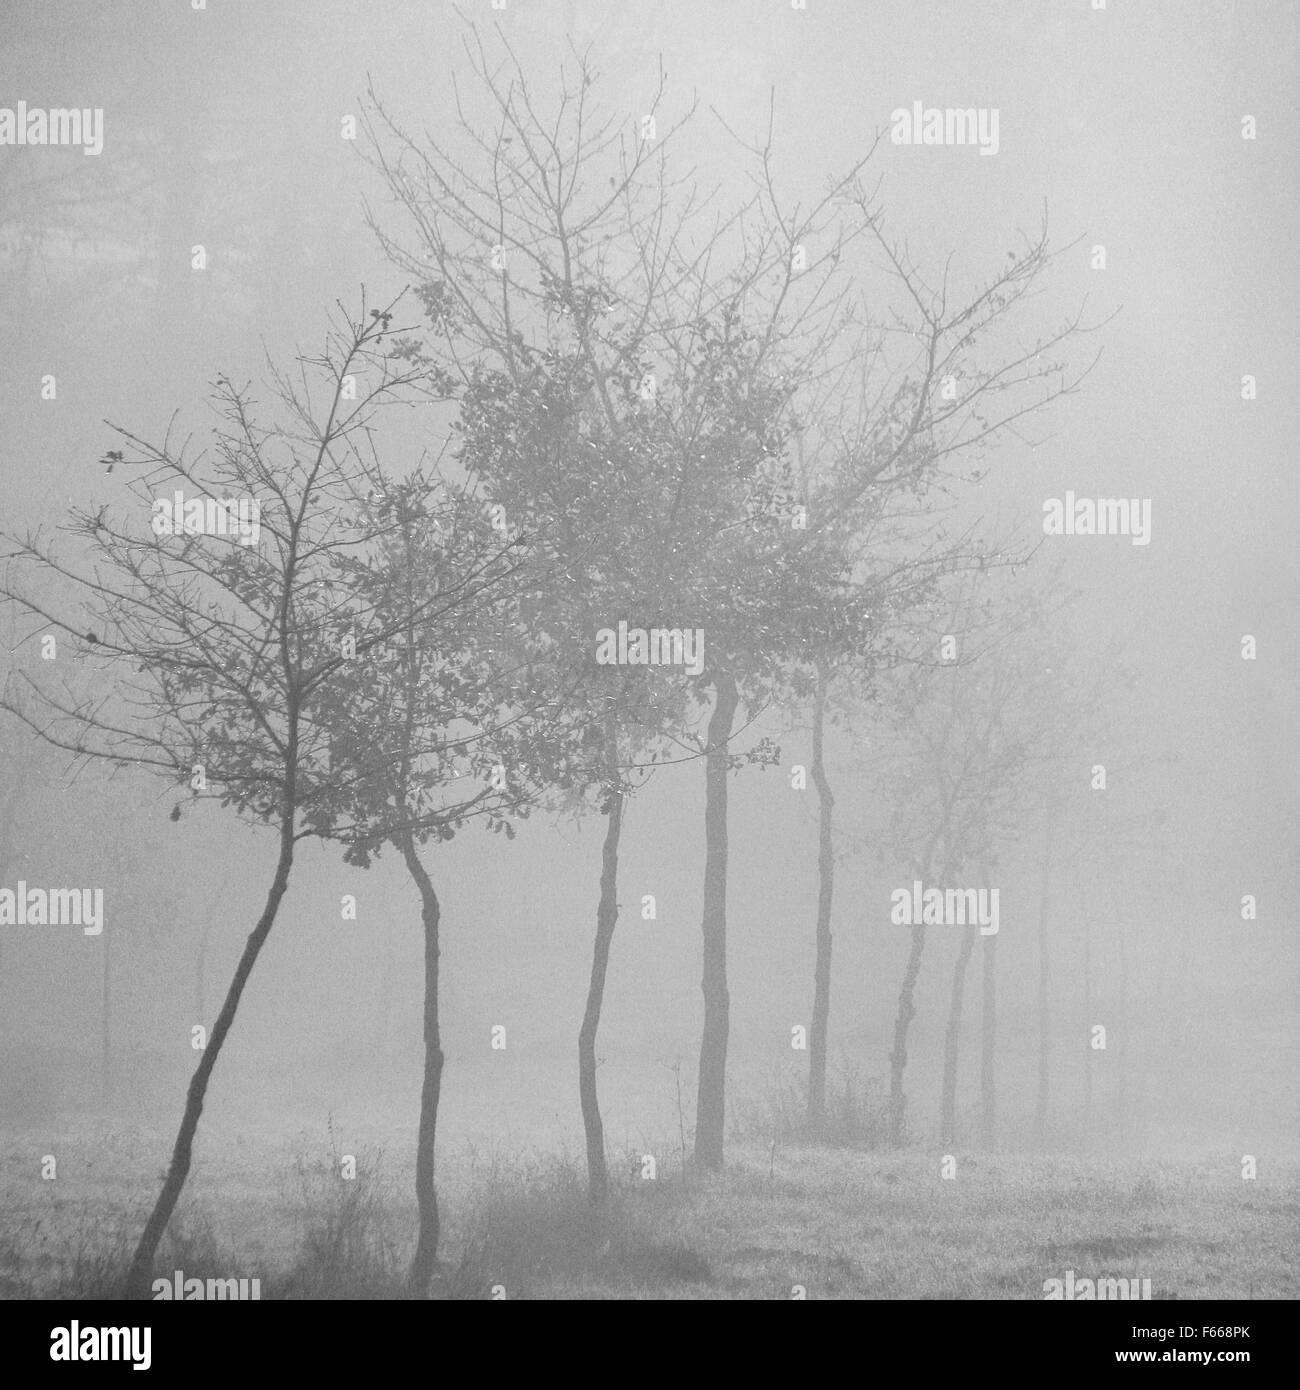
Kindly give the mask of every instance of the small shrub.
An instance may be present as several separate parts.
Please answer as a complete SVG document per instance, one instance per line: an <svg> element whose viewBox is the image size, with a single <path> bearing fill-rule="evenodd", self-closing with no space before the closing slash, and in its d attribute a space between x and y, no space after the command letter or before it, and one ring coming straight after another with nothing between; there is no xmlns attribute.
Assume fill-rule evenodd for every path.
<svg viewBox="0 0 1300 1390"><path fill-rule="evenodd" d="M446 1273L439 1290L445 1298L491 1298L493 1286L504 1286L507 1298L526 1297L539 1280L594 1282L641 1290L710 1280L713 1274L704 1259L682 1241L654 1239L638 1223L635 1197L613 1174L609 1199L600 1207L589 1201L585 1168L570 1159L557 1162L526 1162L511 1170L495 1163L468 1203L460 1262Z"/></svg>
<svg viewBox="0 0 1300 1390"><path fill-rule="evenodd" d="M862 1078L858 1069L845 1060L828 1075L825 1123L815 1134L808 1125L807 1110L808 1094L806 1064L798 1071L788 1067L773 1075L757 1106L733 1122L733 1131L739 1138L782 1143L819 1143L835 1147L874 1150L889 1148L888 1100L879 1078Z"/></svg>
<svg viewBox="0 0 1300 1390"><path fill-rule="evenodd" d="M304 1227L297 1257L287 1273L271 1281L270 1296L291 1299L379 1299L405 1296L405 1269L395 1231L387 1188L381 1175L382 1155L379 1151L366 1151L356 1154L356 1178L341 1178L341 1155L309 1163L300 1157L295 1167Z"/></svg>

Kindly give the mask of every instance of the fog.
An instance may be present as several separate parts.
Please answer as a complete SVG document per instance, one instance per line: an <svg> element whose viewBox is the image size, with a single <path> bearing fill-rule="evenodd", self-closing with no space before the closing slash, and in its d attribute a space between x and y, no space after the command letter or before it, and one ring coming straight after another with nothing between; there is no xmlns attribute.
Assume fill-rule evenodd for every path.
<svg viewBox="0 0 1300 1390"><path fill-rule="evenodd" d="M979 444L903 523L942 517L946 536L976 535L1002 557L971 590L946 577L906 638L931 652L965 599L1038 614L1003 645L1015 717L1060 716L1023 780L987 788L999 808L950 883L997 887L996 1138L980 1108L981 968L992 937L968 925L927 925L906 1046L904 1134L884 1138L900 994L916 935L890 909L923 873L929 770L912 739L953 674L933 667L910 714L899 703L900 669L882 670L877 695L832 695L823 762L834 800L827 1106L862 1120L845 1144L879 1162L981 1151L1087 1163L1186 1164L1191 1184L1297 1160L1297 637L1296 392L1296 13L1286 4L900 4L510 0L510 5L294 0L272 5L48 6L15 0L5 7L0 106L102 108L103 151L0 144L0 530L50 535L72 508L132 507L110 422L149 440L210 437L210 385L222 373L269 404L268 366L321 350L332 313L388 304L412 281L375 234L420 244L367 139L367 90L414 140L453 140L460 108L485 129L496 120L463 47L473 20L495 65L513 48L538 106L553 114L561 68L589 49L601 101L634 130L666 73L658 130L700 105L673 147L673 167L732 207L755 190L740 145L771 145L770 174L785 207L807 209L880 138L862 179L927 285L967 297L1046 228L1054 254L1013 316L989 327L989 360L1014 358L1070 320L1080 326L1057 350L1069 389ZM78 757L0 713L0 884L102 888L103 929L0 921L0 1123L14 1212L28 1210L43 1155L63 1153L83 1211L148 1213L207 1037L277 869L277 829L147 771ZM345 863L340 842L300 840L286 894L214 1067L196 1143L196 1178L248 1145L250 1182L274 1184L278 1153L382 1153L408 1237L424 1046L425 971L420 897L391 845L365 870ZM607 816L543 803L504 836L475 821L419 850L441 905L439 1169L477 1154L583 1156L576 1045L590 981ZM726 859L727 1161L768 1168L816 1139L789 1127L806 1100L821 877L810 692L759 699L742 686L732 752L774 741L771 762L730 771ZM617 869L617 915L595 1048L605 1140L619 1185L638 1154L656 1154L662 1181L691 1168L702 1029L706 761L699 741L628 788ZM1149 500L1149 536L1048 534L1043 504L1067 496ZM375 447L395 473L447 450L455 408L437 404L383 414ZM998 110L996 150L891 140L912 105ZM6 687L42 670L40 619L13 602L0 609ZM974 933L957 1039L955 1131L940 1119L954 964ZM880 323L908 303L877 249L851 270ZM233 1170L199 1187L218 1228L239 1184ZM699 686L689 720L702 740L714 694ZM90 1163L110 1141L131 1154L126 1171ZM396 317L418 334L421 302L407 294ZM1053 663L1061 681L1025 691Z"/></svg>

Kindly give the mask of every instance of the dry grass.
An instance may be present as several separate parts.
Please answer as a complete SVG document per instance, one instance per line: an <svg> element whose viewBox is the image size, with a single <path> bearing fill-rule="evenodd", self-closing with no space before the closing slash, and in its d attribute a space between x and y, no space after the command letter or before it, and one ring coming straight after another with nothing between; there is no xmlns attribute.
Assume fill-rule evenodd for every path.
<svg viewBox="0 0 1300 1390"><path fill-rule="evenodd" d="M1259 1180L1243 1182L1235 1155L1184 1164L958 1154L955 1178L941 1177L940 1155L913 1150L891 1153L777 1139L733 1142L724 1174L691 1176L665 1156L654 1180L642 1180L640 1151L612 1162L613 1190L603 1210L588 1203L581 1161L530 1150L446 1150L440 1154L439 1189L444 1218L443 1264L431 1293L438 1298L752 1299L827 1298L1043 1298L1043 1280L1064 1275L1150 1278L1155 1298L1294 1298L1299 1291L1290 1252L1296 1225L1295 1166L1262 1160ZM254 1138L211 1139L157 1264L159 1275L261 1278L263 1298L399 1298L413 1245L415 1212L408 1167L376 1149L358 1153L356 1179L340 1177L340 1145L331 1134L285 1146ZM70 1150L55 1182L44 1182L12 1151L0 1155L0 1297L111 1297L154 1189L155 1164L140 1161L151 1146L138 1135L88 1137L86 1162ZM673 1156L676 1139L652 1151Z"/></svg>

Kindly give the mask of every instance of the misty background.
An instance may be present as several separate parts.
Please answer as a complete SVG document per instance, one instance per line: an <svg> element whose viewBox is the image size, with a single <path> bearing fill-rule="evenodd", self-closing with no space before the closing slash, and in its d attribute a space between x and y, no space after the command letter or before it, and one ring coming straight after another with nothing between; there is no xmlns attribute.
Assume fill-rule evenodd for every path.
<svg viewBox="0 0 1300 1390"><path fill-rule="evenodd" d="M635 116L666 69L670 115L697 95L745 139L760 138L775 87L775 169L787 199L810 201L910 104L999 107L1001 152L880 145L872 165L890 221L919 264L977 276L1047 217L1054 244L1078 243L1054 265L1022 326L1026 339L1084 301L1099 331L1071 353L1076 366L1102 353L1080 390L987 451L988 479L953 505L997 531L1037 540L1045 497L1151 497L1152 539L1047 540L1029 575L1059 559L1079 598L1070 625L1083 668L1119 643L1133 688L1119 687L1105 741L1072 757L1052 891L1053 1074L1050 1146L1161 1154L1295 1152L1296 945L1296 547L1296 13L1292 7L1183 0L1138 5L889 3L659 0L654 4L512 0L506 13L467 3L467 17L503 24L545 96L568 32ZM241 380L321 338L327 309L365 286L376 304L403 287L365 220L397 221L378 180L339 130L369 84L410 130L450 124L462 23L450 6L423 2L57 8L14 0L5 6L0 103L104 108L104 152L0 148L0 503L7 526L54 524L70 504L114 501L116 483L97 462L111 441L105 418L148 434L207 430L205 390L219 370ZM189 1029L213 1018L274 864L274 838L209 805L170 821L178 794L148 779L81 771L8 725L0 806L0 883L103 885L108 926L98 938L58 928L0 927L0 1126L58 1137L105 1110L123 1125L169 1131L195 1060ZM215 1075L203 1131L318 1131L329 1117L342 1144L402 1142L418 1107L422 975L418 905L391 855L362 874L310 840ZM509 844L472 826L426 855L442 896L444 1073L439 1141L581 1146L574 1049L589 969L602 826L535 815ZM610 1141L651 1144L677 1132L679 1079L689 1127L699 1040L703 766L663 768L630 803L620 869L620 915L599 1039L602 1101ZM729 1106L746 1113L805 1067L789 1030L810 1020L817 865L815 794L791 789L790 767L809 762L807 723L772 710L747 735L779 738L780 764L731 777ZM889 809L863 750L832 729L826 753L838 814L831 1066L882 1079L909 933L889 922L890 893L913 874L878 851ZM1005 1143L1026 1142L1033 1097L1041 825L1000 847L999 1083ZM909 1119L922 1141L936 1126L943 1026L959 929L936 928L927 947L910 1044ZM734 140L706 110L677 156L725 180ZM1088 1028L1100 1020L1113 1037L1096 1074L1096 1134L1079 1124ZM437 420L397 428L392 449L417 454ZM1082 916L1091 920L1092 999L1084 1016ZM974 1072L963 1070L958 1106L974 1106ZM1107 791L1087 790L1094 763L1107 766ZM12 622L4 662L26 660ZM43 374L57 374L57 401L39 399ZM208 270L190 271L193 243L208 248ZM976 1037L979 1009L968 999L963 1036ZM656 895L657 919L640 920L641 895ZM1258 400L1241 399L1242 375L1257 376ZM1242 635L1256 636L1258 660L1241 660ZM357 895L357 921L340 920L346 893ZM1245 893L1257 897L1258 921L1241 920Z"/></svg>

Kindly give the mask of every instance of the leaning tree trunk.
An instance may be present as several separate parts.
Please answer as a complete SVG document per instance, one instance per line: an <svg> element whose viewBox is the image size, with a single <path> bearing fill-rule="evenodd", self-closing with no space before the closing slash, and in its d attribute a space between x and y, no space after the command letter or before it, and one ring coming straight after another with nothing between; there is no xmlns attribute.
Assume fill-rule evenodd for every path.
<svg viewBox="0 0 1300 1390"><path fill-rule="evenodd" d="M1039 965L1037 995L1039 1026L1038 1070L1034 1125L1034 1141L1041 1147L1045 1140L1050 1076L1051 1046L1051 1030L1049 988L1050 961L1048 924L1053 854L1057 808L1054 803L1048 807L1039 920Z"/></svg>
<svg viewBox="0 0 1300 1390"><path fill-rule="evenodd" d="M578 1040L579 1087L586 1142L590 1199L595 1203L603 1202L608 1195L608 1176L602 1120L598 1104L595 1049L610 951L618 914L617 891L618 855L625 793L620 781L610 794L602 858L602 868L592 965L584 1015Z"/></svg>
<svg viewBox="0 0 1300 1390"><path fill-rule="evenodd" d="M439 938L440 906L431 880L419 856L410 832L399 837L398 845L410 874L420 894L424 945L424 1010L423 1015L424 1065L416 1156L415 1183L419 1221L417 1244L409 1279L412 1294L425 1298L436 1265L440 1231L440 1223L435 1182L435 1139L444 1058L440 1040L439 1003Z"/></svg>
<svg viewBox="0 0 1300 1390"><path fill-rule="evenodd" d="M890 1057L891 1070L890 1081L889 1123L890 1143L897 1148L903 1141L906 1101L903 1085L907 1056L906 1044L908 1031L915 1012L915 990L920 968L924 944L924 925L919 922L912 925L912 938L908 961L901 987L894 1029L894 1039ZM922 862L915 870L923 885L930 874L936 848L943 832L942 827L933 833ZM949 806L945 814L945 822L951 811Z"/></svg>
<svg viewBox="0 0 1300 1390"><path fill-rule="evenodd" d="M996 1095L995 1072L996 1010L996 954L997 934L984 938L982 950L983 965L982 978L983 987L981 1053L981 1145L988 1151L996 1148Z"/></svg>
<svg viewBox="0 0 1300 1390"><path fill-rule="evenodd" d="M834 877L832 822L834 799L825 773L824 758L824 724L827 693L827 679L824 667L819 666L813 719L812 762L811 770L819 801L819 887L815 945L814 996L811 1021L807 1123L810 1133L816 1137L825 1129L826 1085L832 949L831 917Z"/></svg>
<svg viewBox="0 0 1300 1390"><path fill-rule="evenodd" d="M704 1168L721 1169L724 1160L725 1074L729 1026L726 945L727 792L728 744L739 699L735 681L728 673L715 676L716 701L707 731L704 904L702 920L704 1021L700 1055L695 1143L695 1161Z"/></svg>
<svg viewBox="0 0 1300 1390"><path fill-rule="evenodd" d="M261 916L248 938L209 1039L190 1084L185 1107L165 1181L137 1245L126 1277L125 1292L129 1298L149 1297L154 1259L164 1232L173 1213L190 1170L193 1141L199 1123L211 1074L233 1021L246 983L270 932L288 884L294 853L294 817L290 812L282 819L279 856L275 875Z"/></svg>
<svg viewBox="0 0 1300 1390"><path fill-rule="evenodd" d="M893 1047L890 1056L891 1068L889 1118L890 1144L896 1147L902 1143L906 1104L903 1082L907 1058L906 1043L910 1023L915 1014L914 995L924 947L924 927L920 922L912 925L912 938L908 961L900 992L895 1022Z"/></svg>
<svg viewBox="0 0 1300 1390"><path fill-rule="evenodd" d="M943 1074L941 1094L940 1143L946 1146L956 1144L956 1084L965 979L977 934L975 930L967 930L963 935L954 968L949 1017L945 1036Z"/></svg>

